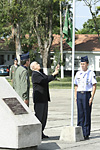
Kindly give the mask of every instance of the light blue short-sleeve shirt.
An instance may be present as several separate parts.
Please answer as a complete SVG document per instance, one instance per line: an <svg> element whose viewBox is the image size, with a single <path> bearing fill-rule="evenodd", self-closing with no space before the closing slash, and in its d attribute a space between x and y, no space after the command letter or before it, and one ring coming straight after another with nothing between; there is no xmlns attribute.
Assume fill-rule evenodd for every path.
<svg viewBox="0 0 100 150"><path fill-rule="evenodd" d="M78 71L75 76L74 84L78 86L77 91L92 91L93 85L94 84L96 84L97 83L95 73L91 70L84 71L80 70L82 71Z"/></svg>

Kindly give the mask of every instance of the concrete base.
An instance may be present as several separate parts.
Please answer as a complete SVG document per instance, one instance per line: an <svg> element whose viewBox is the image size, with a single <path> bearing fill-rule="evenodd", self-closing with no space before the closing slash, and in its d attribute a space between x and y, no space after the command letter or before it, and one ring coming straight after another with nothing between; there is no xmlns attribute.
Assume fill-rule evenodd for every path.
<svg viewBox="0 0 100 150"><path fill-rule="evenodd" d="M83 135L82 128L79 126L73 127L75 126L68 126L64 127L61 133L60 140L71 142L78 142L84 140Z"/></svg>

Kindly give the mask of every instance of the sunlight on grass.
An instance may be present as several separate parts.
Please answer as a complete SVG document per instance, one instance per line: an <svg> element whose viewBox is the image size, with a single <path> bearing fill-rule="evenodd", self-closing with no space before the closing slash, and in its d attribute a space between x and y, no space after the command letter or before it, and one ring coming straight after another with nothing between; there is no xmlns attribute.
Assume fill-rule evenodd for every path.
<svg viewBox="0 0 100 150"><path fill-rule="evenodd" d="M55 80L49 83L50 90L51 89L71 89L71 85L72 87L71 82L71 77L65 77L64 79L58 78ZM100 89L100 77L95 78L97 79L97 89ZM32 88L31 76L30 79L30 88ZM11 82L9 78L7 78L8 81L11 85Z"/></svg>

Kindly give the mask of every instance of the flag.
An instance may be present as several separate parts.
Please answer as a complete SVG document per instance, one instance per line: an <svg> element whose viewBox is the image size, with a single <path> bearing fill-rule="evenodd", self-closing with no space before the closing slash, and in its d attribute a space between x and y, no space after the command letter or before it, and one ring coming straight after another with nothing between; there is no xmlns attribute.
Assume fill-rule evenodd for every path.
<svg viewBox="0 0 100 150"><path fill-rule="evenodd" d="M69 11L68 9L65 17L65 21L63 29L64 38L65 38L68 45L72 48L72 30L73 32L72 23L69 15Z"/></svg>

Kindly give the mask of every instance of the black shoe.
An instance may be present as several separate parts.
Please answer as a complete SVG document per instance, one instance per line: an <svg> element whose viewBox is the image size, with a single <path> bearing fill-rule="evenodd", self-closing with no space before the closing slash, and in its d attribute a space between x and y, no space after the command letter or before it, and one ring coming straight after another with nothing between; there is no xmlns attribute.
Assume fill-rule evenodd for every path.
<svg viewBox="0 0 100 150"><path fill-rule="evenodd" d="M42 135L42 139L46 138L50 138L49 137L43 134Z"/></svg>
<svg viewBox="0 0 100 150"><path fill-rule="evenodd" d="M84 140L89 140L89 136L84 136Z"/></svg>

